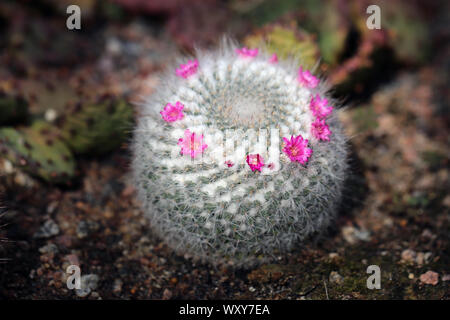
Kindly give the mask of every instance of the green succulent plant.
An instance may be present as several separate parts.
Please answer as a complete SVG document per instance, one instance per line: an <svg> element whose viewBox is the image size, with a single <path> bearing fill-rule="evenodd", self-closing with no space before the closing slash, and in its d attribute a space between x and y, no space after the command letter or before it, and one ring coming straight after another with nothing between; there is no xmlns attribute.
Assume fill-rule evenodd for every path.
<svg viewBox="0 0 450 320"><path fill-rule="evenodd" d="M133 116L133 111L130 105L122 99L116 99L112 100L105 97L97 103L93 103L79 104L74 107L61 118L59 124L61 132L61 136L70 148L76 154L92 154L97 155L106 153L118 147L126 138L129 131L129 127L132 122Z"/></svg>
<svg viewBox="0 0 450 320"><path fill-rule="evenodd" d="M293 58L299 62L300 58L306 68L313 68L319 59L319 49L315 41L313 36L297 28L296 24L289 26L284 26L275 24L266 26L255 33L248 36L244 39L244 43L249 47L265 47L268 52L272 54L276 52L280 59Z"/></svg>
<svg viewBox="0 0 450 320"><path fill-rule="evenodd" d="M31 175L52 183L60 183L65 182L74 176L75 170L75 162L72 154L70 150L60 138L52 126L44 121L36 121L30 127L17 129L15 128L7 127L0 129L0 154L11 162Z"/></svg>

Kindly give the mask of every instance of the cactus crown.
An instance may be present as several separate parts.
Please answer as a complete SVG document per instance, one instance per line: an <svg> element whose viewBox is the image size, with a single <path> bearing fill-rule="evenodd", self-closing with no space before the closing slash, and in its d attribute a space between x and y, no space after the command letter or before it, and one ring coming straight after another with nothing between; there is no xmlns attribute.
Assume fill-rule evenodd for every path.
<svg viewBox="0 0 450 320"><path fill-rule="evenodd" d="M154 231L179 253L187 253L214 264L227 260L237 266L248 266L290 249L299 241L321 230L329 224L340 201L346 165L346 147L345 138L329 100L325 96L325 87L308 71L298 67L293 61L278 61L277 57L255 49L239 48L227 40L222 48L213 52L198 52L195 60L191 60L168 73L154 95L142 104L142 111L135 133L133 171L140 199Z"/></svg>

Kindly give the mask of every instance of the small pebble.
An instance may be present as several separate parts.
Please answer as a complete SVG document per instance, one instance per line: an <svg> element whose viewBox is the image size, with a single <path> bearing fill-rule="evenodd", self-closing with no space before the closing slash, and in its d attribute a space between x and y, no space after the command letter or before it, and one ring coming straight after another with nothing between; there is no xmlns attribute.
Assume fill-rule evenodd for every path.
<svg viewBox="0 0 450 320"><path fill-rule="evenodd" d="M329 254L329 258L333 260L338 258L339 256L339 254L334 252L330 253Z"/></svg>
<svg viewBox="0 0 450 320"><path fill-rule="evenodd" d="M419 252L417 255L416 259L416 263L420 266L424 264L427 264L432 255L432 253L430 252L422 253L424 252Z"/></svg>
<svg viewBox="0 0 450 320"><path fill-rule="evenodd" d="M123 283L121 279L116 279L114 282L113 288L113 292L116 293L120 293L122 291L122 287Z"/></svg>
<svg viewBox="0 0 450 320"><path fill-rule="evenodd" d="M432 239L436 237L429 229L425 229L422 233L421 235L422 237Z"/></svg>
<svg viewBox="0 0 450 320"><path fill-rule="evenodd" d="M168 300L172 298L172 293L169 289L165 289L163 292L163 296L162 299L164 300Z"/></svg>
<svg viewBox="0 0 450 320"><path fill-rule="evenodd" d="M93 221L80 221L77 226L76 233L77 233L77 237L80 239L86 238L88 236L99 229L99 225L97 222Z"/></svg>
<svg viewBox="0 0 450 320"><path fill-rule="evenodd" d="M55 244L51 243L50 243L46 245L40 248L39 247L39 252L43 254L52 253L54 254L58 252L58 248Z"/></svg>
<svg viewBox="0 0 450 320"><path fill-rule="evenodd" d="M329 280L331 284L332 283L342 284L344 279L338 272L334 271L332 271L329 276Z"/></svg>
<svg viewBox="0 0 450 320"><path fill-rule="evenodd" d="M82 297L83 298L88 296L92 291L96 289L98 284L99 278L97 275L93 274L89 274L87 275L83 275L81 278L81 288L75 290L78 297Z"/></svg>
<svg viewBox="0 0 450 320"><path fill-rule="evenodd" d="M13 173L14 169L13 165L12 164L9 160L4 160L3 167L4 170L6 174L10 174Z"/></svg>
<svg viewBox="0 0 450 320"><path fill-rule="evenodd" d="M58 235L60 231L59 226L52 220L50 219L44 222L44 223L39 230L35 233L33 237L38 239L45 238L49 238L53 236Z"/></svg>
<svg viewBox="0 0 450 320"><path fill-rule="evenodd" d="M348 243L353 244L357 243L359 241L370 241L371 237L370 238L370 233L368 230L362 229L358 229L352 226L346 226L342 228L342 234L344 238Z"/></svg>
<svg viewBox="0 0 450 320"><path fill-rule="evenodd" d="M416 253L415 251L410 249L405 249L407 250L403 250L401 254L401 258L402 262L414 262L416 257Z"/></svg>
<svg viewBox="0 0 450 320"><path fill-rule="evenodd" d="M427 271L427 272L421 275L420 277L420 281L425 284L429 284L434 285L438 284L439 278L439 274L435 272L431 271Z"/></svg>
<svg viewBox="0 0 450 320"><path fill-rule="evenodd" d="M44 117L46 121L51 122L55 121L57 117L57 112L53 109L47 109L45 113Z"/></svg>

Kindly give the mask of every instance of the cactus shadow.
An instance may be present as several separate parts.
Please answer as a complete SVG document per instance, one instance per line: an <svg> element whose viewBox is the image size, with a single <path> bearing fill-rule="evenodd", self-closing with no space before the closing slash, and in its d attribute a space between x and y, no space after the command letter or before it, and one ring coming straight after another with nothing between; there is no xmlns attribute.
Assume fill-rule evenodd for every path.
<svg viewBox="0 0 450 320"><path fill-rule="evenodd" d="M336 223L332 229L331 227L331 232L334 233L338 232L338 228L345 221L352 220L357 213L364 207L366 199L369 193L369 189L367 180L364 174L365 168L363 161L359 157L353 144L349 142L349 165L347 178L345 179L342 200L337 213L336 219Z"/></svg>

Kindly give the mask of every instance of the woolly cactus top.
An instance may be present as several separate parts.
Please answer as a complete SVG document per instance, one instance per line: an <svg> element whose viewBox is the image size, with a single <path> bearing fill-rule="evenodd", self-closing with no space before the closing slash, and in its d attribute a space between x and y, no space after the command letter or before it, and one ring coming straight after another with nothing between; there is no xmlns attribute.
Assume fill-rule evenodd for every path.
<svg viewBox="0 0 450 320"><path fill-rule="evenodd" d="M142 203L154 230L179 252L188 253L215 264L225 259L239 265L248 265L280 251L289 250L297 242L327 226L339 202L346 163L345 141L329 100L324 95L325 88L311 72L255 49L240 48L227 44L215 52L198 52L196 59L185 60L176 68L170 71L153 96L143 104L134 143L134 174Z"/></svg>

